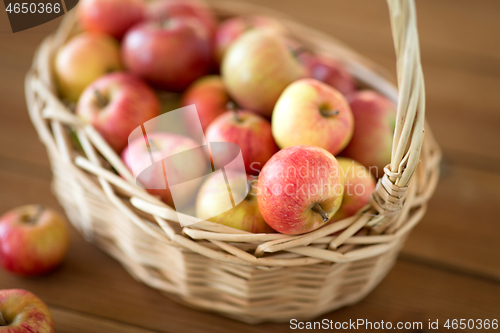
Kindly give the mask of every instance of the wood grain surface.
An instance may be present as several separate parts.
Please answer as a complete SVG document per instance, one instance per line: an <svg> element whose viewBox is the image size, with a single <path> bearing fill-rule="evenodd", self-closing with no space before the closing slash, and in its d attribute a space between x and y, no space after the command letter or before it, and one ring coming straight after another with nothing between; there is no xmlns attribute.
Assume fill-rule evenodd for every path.
<svg viewBox="0 0 500 333"><path fill-rule="evenodd" d="M417 3L423 65L427 91L427 114L434 133L444 152L441 181L424 218L411 234L394 269L373 293L356 305L339 310L322 317L337 321L362 318L373 321L421 321L427 324L428 320L500 318L500 219L497 214L500 201L500 104L498 98L500 87L500 3L496 0L422 0ZM0 270L0 289L25 288L40 296L52 309L58 332L231 332L291 331L288 324L247 325L213 314L197 311L178 304L156 291L133 280L118 263L82 238L75 230L71 231L72 242L69 254L61 268L48 276L34 279L18 278ZM29 120L24 99L24 76L30 65L34 50L44 37L57 27L59 20L19 33L11 34L6 14L1 12L0 20L0 213L16 206L31 203L40 203L62 210L50 191L51 172L44 148ZM362 54L380 64L395 76L394 50L392 46L387 9L384 0L248 0L253 3L276 9L341 40Z"/></svg>

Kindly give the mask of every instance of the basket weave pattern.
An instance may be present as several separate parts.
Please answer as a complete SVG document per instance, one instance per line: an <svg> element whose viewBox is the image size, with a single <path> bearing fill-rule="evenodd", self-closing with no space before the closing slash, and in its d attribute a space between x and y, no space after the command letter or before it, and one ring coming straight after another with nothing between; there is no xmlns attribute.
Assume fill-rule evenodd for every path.
<svg viewBox="0 0 500 333"><path fill-rule="evenodd" d="M422 217L437 182L440 151L427 126L424 138L425 98L419 51L414 2L407 0L388 0L396 54L399 91L380 74L373 65L332 38L296 23L281 15L252 6L231 2L213 2L213 9L222 17L235 14L264 13L279 18L297 38L316 51L333 55L344 62L359 81L398 102L398 111L391 164L386 167L384 177L380 179L369 205L357 215L303 235L294 236L278 234L252 234L209 222L201 222L181 228L175 211L136 185L133 177L116 154L90 125L86 124L59 100L52 72L52 61L58 48L73 35L78 32L74 12L68 14L56 33L45 40L35 55L33 66L26 78L26 95L31 119L47 149L53 172L53 190L73 225L90 241L94 242L119 261L137 279L189 305L216 312L248 322L283 321L292 318L307 319L360 300L375 287L391 268L409 232ZM75 147L69 135L70 129L75 132L82 148ZM357 234L360 229L369 227L369 232Z"/></svg>

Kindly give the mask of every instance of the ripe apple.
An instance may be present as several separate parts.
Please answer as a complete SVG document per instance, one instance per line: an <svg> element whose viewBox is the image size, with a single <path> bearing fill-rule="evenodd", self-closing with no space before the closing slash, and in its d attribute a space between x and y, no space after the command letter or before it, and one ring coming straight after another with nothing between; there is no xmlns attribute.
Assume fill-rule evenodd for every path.
<svg viewBox="0 0 500 333"><path fill-rule="evenodd" d="M69 237L67 227L63 217L55 211L39 205L27 205L9 211L0 218L0 262L3 268L18 275L39 275L48 273L57 267L62 261L66 254L69 244Z"/></svg>
<svg viewBox="0 0 500 333"><path fill-rule="evenodd" d="M283 39L275 32L265 29L255 29L247 32L231 44L222 62L222 76L226 87L229 93L242 108L257 112L266 117L270 117L275 104L283 90L292 82L305 76L305 69L286 45Z"/></svg>
<svg viewBox="0 0 500 333"><path fill-rule="evenodd" d="M126 68L133 73L144 78L154 85L162 89L177 92L183 91L194 81L208 72L212 62L210 40L206 30L200 23L192 19L172 17L159 20L140 23L127 32L122 42L122 55Z"/></svg>
<svg viewBox="0 0 500 333"><path fill-rule="evenodd" d="M20 289L5 289L0 291L0 332L11 333L24 333L28 332L47 333L55 333L55 324L51 312L45 303L39 298L32 293L28 291Z"/></svg>
<svg viewBox="0 0 500 333"><path fill-rule="evenodd" d="M325 149L335 155L345 148L352 136L354 128L354 119L348 103L342 94L332 87L313 79L302 79L293 83L285 89L275 106L272 118L272 132L278 146L284 148L296 145L314 145Z"/></svg>
<svg viewBox="0 0 500 333"><path fill-rule="evenodd" d="M182 106L195 105L198 113L199 119L204 132L210 123L217 117L227 111L226 105L230 100L220 76L214 75L209 75L201 78L194 82L183 95L181 103ZM186 127L190 128L189 119L186 118Z"/></svg>
<svg viewBox="0 0 500 333"><path fill-rule="evenodd" d="M354 94L350 98L350 105L354 116L355 124L354 134L351 141L341 155L354 159L368 168L375 177L381 177L384 173L383 168L391 162L392 144L396 119L396 105L391 101L377 92L365 90Z"/></svg>
<svg viewBox="0 0 500 333"><path fill-rule="evenodd" d="M247 173L257 175L266 162L279 150L272 136L271 124L267 120L260 116L251 112L242 110L240 111L235 110L225 113L216 118L208 127L206 133L206 138L208 142L232 142L240 147L245 167Z"/></svg>
<svg viewBox="0 0 500 333"><path fill-rule="evenodd" d="M127 30L137 23L143 20L144 14L146 8L144 0L80 0L78 10L78 18L81 26L87 31L108 34L120 40Z"/></svg>
<svg viewBox="0 0 500 333"><path fill-rule="evenodd" d="M140 79L132 75L122 72L105 75L90 85L83 93L77 105L76 113L83 118L92 124L114 150L120 153L128 143L129 136L134 129L149 120L158 116L160 108L160 103L154 91Z"/></svg>
<svg viewBox="0 0 500 333"><path fill-rule="evenodd" d="M266 163L259 176L259 190L257 195L258 205L264 219L274 230L286 234L302 234L316 229L322 226L332 218L339 208L342 201L344 180L339 164L333 155L322 148L311 146L294 146L280 150Z"/></svg>
<svg viewBox="0 0 500 333"><path fill-rule="evenodd" d="M93 33L81 33L73 38L60 49L57 54L55 60L55 74L62 97L72 102L76 102L83 91L87 86L98 78L107 73L118 70L122 68L119 45L117 41L111 37L103 34Z"/></svg>
<svg viewBox="0 0 500 333"><path fill-rule="evenodd" d="M229 46L241 35L246 32L253 29L269 29L281 34L285 34L286 30L284 26L278 21L272 18L258 15L252 15L250 16L240 16L231 18L220 24L215 37L215 54L218 62L221 63L224 55Z"/></svg>
<svg viewBox="0 0 500 333"><path fill-rule="evenodd" d="M187 137L166 132L155 132L146 134L149 147L145 144L145 137L141 136L134 139L124 150L121 156L125 164L133 173L140 184L152 194L157 195L166 203L172 207L183 208L192 200L201 182L201 177L206 174L206 168L210 163L207 155L200 149L194 149L200 146L193 140ZM183 192L175 197L175 205L168 183L166 172L164 168L164 160L166 157L190 150L189 154L183 157L184 161L173 166L173 168L169 168L170 176L176 179L185 179L194 180L184 184ZM155 163L151 164L151 155Z"/></svg>
<svg viewBox="0 0 500 333"><path fill-rule="evenodd" d="M226 183L221 183L216 175L212 175L203 183L197 196L196 205L196 214L198 218L210 221L238 229L254 233L270 233L275 232L264 220L259 210L256 197L257 187L252 186L253 179L248 180L248 186L251 188L247 196L238 204L234 207L224 212L219 214L219 212L227 208L228 198L228 188ZM229 184L234 184L231 192L245 193L246 189L241 187L247 185L247 183L238 182L237 179L242 177L246 179L246 174L233 171L226 171L226 175Z"/></svg>
<svg viewBox="0 0 500 333"><path fill-rule="evenodd" d="M339 157L337 160L341 168L345 180L344 189L344 194L341 206L333 218L333 221L337 221L351 216L355 214L369 202L370 196L374 190L377 182L368 169L361 164L349 158Z"/></svg>
<svg viewBox="0 0 500 333"><path fill-rule="evenodd" d="M306 67L308 71L308 76L317 80L325 83L333 87L346 96L355 92L356 90L356 84L355 80L340 61L324 55L314 55L306 52L299 55L299 57Z"/></svg>
<svg viewBox="0 0 500 333"><path fill-rule="evenodd" d="M146 14L148 20L154 20L152 21L162 20L166 18L191 18L200 22L205 27L211 39L215 35L217 28L217 19L209 7L204 1L196 0L156 0L149 4Z"/></svg>

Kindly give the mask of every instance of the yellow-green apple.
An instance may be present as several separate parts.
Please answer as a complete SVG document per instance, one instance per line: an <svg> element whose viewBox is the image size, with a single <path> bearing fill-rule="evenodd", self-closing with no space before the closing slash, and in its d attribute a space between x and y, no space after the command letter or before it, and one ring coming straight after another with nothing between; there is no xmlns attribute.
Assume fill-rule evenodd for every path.
<svg viewBox="0 0 500 333"><path fill-rule="evenodd" d="M316 229L324 225L334 216L341 204L344 190L344 179L339 164L333 155L327 151L319 147L299 145L283 149L273 156L266 164L259 175L257 199L260 211L265 220L274 230L286 234L302 234Z"/></svg>
<svg viewBox="0 0 500 333"><path fill-rule="evenodd" d="M107 73L122 69L119 44L115 39L105 34L91 33L81 33L73 38L60 49L56 55L54 68L59 90L63 98L75 103L83 91L87 86L98 78Z"/></svg>
<svg viewBox="0 0 500 333"><path fill-rule="evenodd" d="M208 127L206 131L206 138L208 142L230 142L235 144L240 147L245 167L247 173L257 175L264 165L278 150L278 148L272 136L271 124L264 118L254 113L243 110L233 110L225 113L216 118Z"/></svg>
<svg viewBox="0 0 500 333"><path fill-rule="evenodd" d="M160 109L160 103L154 91L145 83L139 78L124 72L119 72L106 75L91 84L83 93L77 104L76 113L81 117L93 125L95 128L115 151L121 152L128 143L129 136L134 129L149 120L158 116Z"/></svg>
<svg viewBox="0 0 500 333"><path fill-rule="evenodd" d="M231 97L243 108L257 112L266 117L270 117L275 104L283 90L292 82L305 76L305 69L287 46L282 36L273 31L266 29L254 29L243 34L231 44L224 57L221 70L225 85Z"/></svg>
<svg viewBox="0 0 500 333"><path fill-rule="evenodd" d="M0 332L5 333L25 333L29 332L44 333L55 333L55 324L51 313L48 307L42 300L32 293L28 291L20 289L4 289L0 291Z"/></svg>
<svg viewBox="0 0 500 333"><path fill-rule="evenodd" d="M350 96L349 102L354 116L355 124L355 130L351 141L341 155L349 157L359 162L368 168L375 177L381 177L384 173L383 169L391 160L392 144L396 119L396 105L387 98L376 92L367 90L358 92Z"/></svg>
<svg viewBox="0 0 500 333"><path fill-rule="evenodd" d="M246 32L253 29L269 29L282 34L286 33L285 27L278 21L270 17L255 15L248 16L239 16L228 19L219 25L215 39L215 55L218 62L221 63L224 55L229 46L241 35Z"/></svg>
<svg viewBox="0 0 500 333"><path fill-rule="evenodd" d="M121 157L125 164L133 173L136 178L138 183L148 190L149 193L159 196L164 202L171 206L179 209L184 207L191 202L201 182L201 177L206 174L206 167L210 162L202 149L197 149L200 145L190 138L183 136L166 132L155 132L151 133L147 133L147 137L140 136L132 140L122 153ZM175 199L172 195L167 176L167 171L172 179L185 179L186 181L182 191L177 192ZM170 156L177 155L183 152L188 152L180 158L173 161L168 159ZM167 162L170 167L166 166Z"/></svg>
<svg viewBox="0 0 500 333"><path fill-rule="evenodd" d="M282 148L298 145L314 145L325 149L335 155L347 146L352 136L354 128L354 119L349 104L342 94L334 88L314 79L301 79L288 86L282 94L275 106L272 118L272 132L278 146Z"/></svg>
<svg viewBox="0 0 500 333"><path fill-rule="evenodd" d="M356 90L356 81L341 62L333 58L323 55L314 55L306 52L299 54L299 58L304 64L308 71L308 76L332 86L346 96L355 92Z"/></svg>
<svg viewBox="0 0 500 333"><path fill-rule="evenodd" d="M191 18L200 22L206 29L210 37L215 35L217 28L217 20L210 8L204 1L196 0L156 0L149 4L146 16L148 20L162 20L166 18Z"/></svg>
<svg viewBox="0 0 500 333"><path fill-rule="evenodd" d="M144 0L80 0L78 8L78 15L79 23L85 31L96 32L108 34L120 40L127 30L137 23L143 20L146 7Z"/></svg>
<svg viewBox="0 0 500 333"><path fill-rule="evenodd" d="M354 215L368 203L371 195L375 188L376 184L375 179L368 169L361 164L349 158L342 157L336 158L341 168L345 180L344 189L344 194L341 206L334 216L332 220L337 221Z"/></svg>
<svg viewBox="0 0 500 333"><path fill-rule="evenodd" d="M26 205L9 211L0 218L0 261L3 268L16 274L25 276L45 274L53 270L60 265L66 254L69 244L69 236L66 224L64 218L54 210L38 205Z"/></svg>
<svg viewBox="0 0 500 333"><path fill-rule="evenodd" d="M249 179L247 183L243 182L233 181L239 178L246 178L246 174L226 170L227 183L234 184L231 192L246 193L247 189L241 187L249 185L250 190L245 198L238 204L232 208L222 213L218 213L225 210L228 202L228 188L226 183L222 183L217 175L212 175L203 183L197 196L196 205L196 213L198 218L210 221L238 229L254 233L268 233L275 232L264 220L259 210L256 197L257 187L251 185L254 180Z"/></svg>
<svg viewBox="0 0 500 333"><path fill-rule="evenodd" d="M205 28L197 20L186 18L168 18L140 23L136 25L126 33L122 43L122 56L126 68L133 73L144 78L157 87L168 91L179 92L183 91L194 81L208 72L212 63L211 44L209 37Z"/></svg>
<svg viewBox="0 0 500 333"><path fill-rule="evenodd" d="M214 75L209 75L201 78L194 82L183 95L181 102L181 106L195 105L197 110L198 115L203 131L207 128L210 123L218 116L227 111L226 105L230 100L220 76ZM189 120L191 119L186 118L186 127L191 129Z"/></svg>

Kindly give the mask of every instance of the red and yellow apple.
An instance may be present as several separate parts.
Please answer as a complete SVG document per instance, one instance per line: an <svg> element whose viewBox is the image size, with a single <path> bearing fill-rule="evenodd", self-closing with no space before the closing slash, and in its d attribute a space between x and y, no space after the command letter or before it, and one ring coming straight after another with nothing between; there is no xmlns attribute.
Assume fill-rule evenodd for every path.
<svg viewBox="0 0 500 333"><path fill-rule="evenodd" d="M314 79L301 79L289 85L281 95L274 109L272 120L272 132L278 146L284 148L299 145L314 145L325 149L335 155L344 149L351 139L354 129L354 119L348 103L342 94L332 87Z"/></svg>
<svg viewBox="0 0 500 333"><path fill-rule="evenodd" d="M198 115L203 131L207 128L210 123L216 118L227 111L227 104L230 100L220 76L214 75L209 75L201 78L194 82L182 96L181 104L182 106L195 105L197 110ZM186 127L191 128L189 122L190 118L186 118Z"/></svg>
<svg viewBox="0 0 500 333"><path fill-rule="evenodd" d="M78 8L78 16L80 24L85 31L102 33L110 35L120 40L127 30L137 23L143 20L146 7L144 0L80 0Z"/></svg>
<svg viewBox="0 0 500 333"><path fill-rule="evenodd" d="M342 203L339 209L332 219L334 222L351 216L355 214L366 205L369 203L370 197L376 186L376 181L375 179L368 169L361 164L349 158L339 157L337 160L341 168L345 180L344 187L344 193Z"/></svg>
<svg viewBox="0 0 500 333"><path fill-rule="evenodd" d="M259 210L256 197L257 189L252 183L251 178L248 182L250 189L247 196L239 203L234 207L222 213L218 213L228 208L228 187L225 183L220 182L220 178L214 174L205 181L198 192L196 203L196 214L198 218L210 221L238 229L254 233L270 233L274 231L264 220ZM244 173L240 174L233 171L226 171L227 182L234 185L231 192L246 193L246 189L241 186L247 186L246 182L232 181L240 178L247 178Z"/></svg>
<svg viewBox="0 0 500 333"><path fill-rule="evenodd" d="M243 108L257 112L266 117L271 117L275 103L285 88L292 82L306 76L306 70L289 49L281 36L275 32L265 29L255 29L245 33L230 45L223 60L221 71L225 85L231 97Z"/></svg>
<svg viewBox="0 0 500 333"><path fill-rule="evenodd" d="M69 246L69 236L67 227L64 218L57 212L39 205L27 205L9 211L0 217L0 262L3 268L16 274L26 276L46 274L55 269L61 263L65 256Z"/></svg>
<svg viewBox="0 0 500 333"><path fill-rule="evenodd" d="M60 92L63 98L75 103L83 91L87 86L104 74L122 69L119 44L115 39L105 34L91 33L81 33L73 38L60 49L56 56L54 70Z"/></svg>
<svg viewBox="0 0 500 333"><path fill-rule="evenodd" d="M355 124L354 133L350 143L342 153L342 155L353 159L359 162L368 168L375 177L381 177L384 173L383 168L391 162L392 144L396 119L396 105L387 98L377 92L365 90L354 94L348 99L354 116Z"/></svg>
<svg viewBox="0 0 500 333"><path fill-rule="evenodd" d="M221 63L225 53L228 48L239 36L248 31L254 29L268 29L284 35L287 29L278 21L270 17L255 15L250 16L239 16L228 19L219 25L215 39L215 55L218 62Z"/></svg>
<svg viewBox="0 0 500 333"><path fill-rule="evenodd" d="M0 332L9 333L25 333L29 332L44 333L55 333L55 324L51 312L45 303L39 298L32 293L28 291L20 289L5 289L0 291Z"/></svg>
<svg viewBox="0 0 500 333"><path fill-rule="evenodd" d="M185 18L168 17L160 20L144 22L137 25L127 32L122 42L122 55L125 66L129 71L145 79L152 84L161 89L176 92L180 92L184 90L194 81L208 72L212 63L211 44L207 31L200 23L193 19Z"/></svg>
<svg viewBox="0 0 500 333"><path fill-rule="evenodd" d="M226 112L215 119L208 127L206 133L206 138L208 142L232 142L240 147L245 167L247 173L257 175L264 165L278 150L277 146L272 135L271 125L267 120L260 116L251 112L242 110L238 111L235 110Z"/></svg>
<svg viewBox="0 0 500 333"><path fill-rule="evenodd" d="M258 180L258 191L257 198L259 208L264 219L274 230L286 234L302 234L316 229L327 223L335 214L339 208L342 201L344 189L344 179L339 164L333 155L322 148L311 146L294 146L281 150L268 161L260 173Z"/></svg>
<svg viewBox="0 0 500 333"><path fill-rule="evenodd" d="M119 72L106 75L102 77L90 85L83 93L77 105L76 113L81 117L93 125L96 129L114 150L118 152L122 151L128 143L129 136L134 129L145 122L158 116L160 111L160 103L154 91L145 83L139 78L123 72Z"/></svg>

